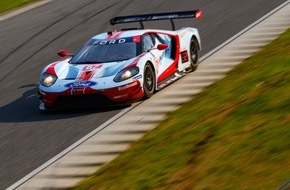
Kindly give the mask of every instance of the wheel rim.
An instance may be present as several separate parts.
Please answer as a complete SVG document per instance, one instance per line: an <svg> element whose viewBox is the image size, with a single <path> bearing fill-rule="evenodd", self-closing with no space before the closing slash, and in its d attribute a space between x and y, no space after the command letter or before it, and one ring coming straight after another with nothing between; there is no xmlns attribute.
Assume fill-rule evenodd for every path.
<svg viewBox="0 0 290 190"><path fill-rule="evenodd" d="M144 76L145 81L145 85L148 90L151 91L152 91L153 87L153 75L149 68L147 66L145 72L145 78Z"/></svg>

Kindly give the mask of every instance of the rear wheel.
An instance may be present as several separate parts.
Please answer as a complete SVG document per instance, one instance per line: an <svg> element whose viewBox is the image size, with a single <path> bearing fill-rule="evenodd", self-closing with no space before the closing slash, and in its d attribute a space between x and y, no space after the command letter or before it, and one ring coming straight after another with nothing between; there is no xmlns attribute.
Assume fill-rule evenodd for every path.
<svg viewBox="0 0 290 190"><path fill-rule="evenodd" d="M190 68L189 72L191 72L195 71L198 67L198 44L197 40L193 37L192 36L190 43Z"/></svg>
<svg viewBox="0 0 290 190"><path fill-rule="evenodd" d="M155 90L155 86L156 82L155 84L156 79L153 68L152 67L149 63L146 63L144 69L144 80L143 84L144 94L144 99L146 99L150 98L153 94Z"/></svg>

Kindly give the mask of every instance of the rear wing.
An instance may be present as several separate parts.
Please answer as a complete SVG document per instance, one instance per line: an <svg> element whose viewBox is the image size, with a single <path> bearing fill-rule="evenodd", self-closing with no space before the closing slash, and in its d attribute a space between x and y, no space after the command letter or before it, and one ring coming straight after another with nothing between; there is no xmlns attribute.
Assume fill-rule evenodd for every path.
<svg viewBox="0 0 290 190"><path fill-rule="evenodd" d="M202 11L200 10L194 10L192 11L175 12L165 13L148 14L140 15L124 16L112 18L110 21L110 24L113 25L124 23L139 22L141 26L142 29L144 29L143 21L147 21L168 20L170 20L172 25L172 29L175 30L175 26L173 20L174 19L194 18L199 19L202 17Z"/></svg>

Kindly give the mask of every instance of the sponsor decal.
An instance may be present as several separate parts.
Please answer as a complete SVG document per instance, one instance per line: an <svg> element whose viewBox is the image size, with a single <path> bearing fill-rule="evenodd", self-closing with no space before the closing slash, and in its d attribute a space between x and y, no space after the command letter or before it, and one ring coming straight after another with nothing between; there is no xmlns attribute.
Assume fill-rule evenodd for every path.
<svg viewBox="0 0 290 190"><path fill-rule="evenodd" d="M136 80L142 78L142 77L141 73L140 75L134 77L133 80Z"/></svg>
<svg viewBox="0 0 290 190"><path fill-rule="evenodd" d="M186 51L184 51L180 53L181 55L182 63L188 62L189 61L188 52Z"/></svg>
<svg viewBox="0 0 290 190"><path fill-rule="evenodd" d="M124 98L128 97L128 94L124 94L126 95L122 95L114 96L113 99L117 99Z"/></svg>
<svg viewBox="0 0 290 190"><path fill-rule="evenodd" d="M121 38L116 37L112 38L108 38L97 42L94 44L101 45L111 45L120 44L132 42L137 43L141 42L140 41L140 36L135 36L131 37L127 37Z"/></svg>
<svg viewBox="0 0 290 190"><path fill-rule="evenodd" d="M159 73L159 60L163 59L160 57L158 61L158 58L154 56L154 63L156 71L156 74ZM162 53L162 55L163 55L163 54Z"/></svg>
<svg viewBox="0 0 290 190"><path fill-rule="evenodd" d="M70 88L83 88L91 86L97 85L97 82L89 81L74 81L76 82L69 83L65 85L65 87Z"/></svg>
<svg viewBox="0 0 290 190"><path fill-rule="evenodd" d="M121 44L126 42L126 39L114 39L112 40L104 40L97 43L100 45L106 45L117 44Z"/></svg>
<svg viewBox="0 0 290 190"><path fill-rule="evenodd" d="M80 92L84 93L84 89L79 88L73 89L72 93L73 92Z"/></svg>
<svg viewBox="0 0 290 190"><path fill-rule="evenodd" d="M138 84L136 83L138 82L133 82L135 83L128 84L124 86L118 87L118 90L121 91L132 87Z"/></svg>
<svg viewBox="0 0 290 190"><path fill-rule="evenodd" d="M183 37L187 32L188 31L183 31L180 36Z"/></svg>

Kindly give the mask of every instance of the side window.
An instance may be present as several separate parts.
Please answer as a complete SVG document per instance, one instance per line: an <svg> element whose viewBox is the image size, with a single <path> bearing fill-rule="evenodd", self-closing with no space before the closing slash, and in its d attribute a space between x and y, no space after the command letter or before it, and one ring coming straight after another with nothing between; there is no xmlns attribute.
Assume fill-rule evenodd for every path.
<svg viewBox="0 0 290 190"><path fill-rule="evenodd" d="M175 59L176 53L176 51L175 46L176 48L175 38L169 35L163 34L158 34L157 39L158 37L158 40L162 43L168 44L168 48L165 51L165 56L168 58Z"/></svg>
<svg viewBox="0 0 290 190"><path fill-rule="evenodd" d="M158 34L158 36L159 40L163 43L170 44L171 40L171 36L164 34Z"/></svg>
<svg viewBox="0 0 290 190"><path fill-rule="evenodd" d="M150 35L149 34L145 34L142 39L142 46L143 52L145 52L153 48L155 44L154 38Z"/></svg>

